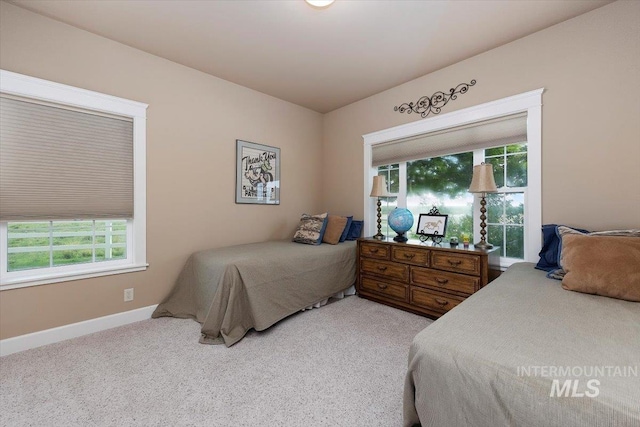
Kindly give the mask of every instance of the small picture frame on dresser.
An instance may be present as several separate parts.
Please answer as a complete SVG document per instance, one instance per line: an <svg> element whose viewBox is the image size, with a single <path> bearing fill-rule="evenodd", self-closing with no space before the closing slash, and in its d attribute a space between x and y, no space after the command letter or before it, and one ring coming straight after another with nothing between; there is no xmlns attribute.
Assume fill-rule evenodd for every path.
<svg viewBox="0 0 640 427"><path fill-rule="evenodd" d="M447 222L448 220L448 215L436 214L420 214L417 226L416 234L427 237L444 237L446 233Z"/></svg>

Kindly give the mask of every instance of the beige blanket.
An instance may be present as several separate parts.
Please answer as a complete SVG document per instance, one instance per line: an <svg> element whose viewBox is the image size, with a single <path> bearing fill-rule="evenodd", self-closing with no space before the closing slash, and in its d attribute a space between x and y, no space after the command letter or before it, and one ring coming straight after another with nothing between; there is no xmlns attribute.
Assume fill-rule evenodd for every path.
<svg viewBox="0 0 640 427"><path fill-rule="evenodd" d="M545 278L545 272L534 269L531 263L520 263L512 266L500 277L428 327L415 337L410 351L404 398L404 426L470 426L468 427L525 426L640 426L640 303L574 292L562 289L560 281Z"/></svg>
<svg viewBox="0 0 640 427"><path fill-rule="evenodd" d="M355 241L348 241L335 245L324 244L317 246L300 244L287 241L272 241L201 251L192 255L184 267L171 294L158 307L151 317L170 316L180 318L193 318L202 324L201 343L233 345L241 339L249 329L264 330L286 317L302 309L327 298L353 285L356 278L356 250Z"/></svg>

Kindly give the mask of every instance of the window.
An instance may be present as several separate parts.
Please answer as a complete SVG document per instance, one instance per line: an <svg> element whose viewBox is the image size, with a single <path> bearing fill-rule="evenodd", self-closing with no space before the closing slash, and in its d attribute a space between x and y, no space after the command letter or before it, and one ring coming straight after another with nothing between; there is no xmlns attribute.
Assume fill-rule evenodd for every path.
<svg viewBox="0 0 640 427"><path fill-rule="evenodd" d="M0 70L0 290L146 269L146 170L146 105L127 100Z"/></svg>
<svg viewBox="0 0 640 427"><path fill-rule="evenodd" d="M494 176L498 189L497 193L487 195L487 223L488 241L495 246L499 246L502 258L512 258L511 262L524 259L524 221L527 174L527 143L520 143L506 146L417 160L378 167L378 174L384 174L389 182L393 183L390 171L395 171L398 178L402 169L406 178L406 194L398 198L406 200L406 206L413 214L416 221L420 213L426 213L434 206L438 207L441 214L448 214L447 237L457 236L461 240L464 235L472 238L475 230L479 230L479 215L474 215L474 197L468 190L472 177L474 161L492 163L494 170ZM383 208L383 225L386 225L386 216L397 204L393 203ZM390 238L396 234L386 226L382 232ZM388 186L391 193L399 193L399 184ZM418 238L412 230L407 237Z"/></svg>
<svg viewBox="0 0 640 427"><path fill-rule="evenodd" d="M391 173L399 179L397 200L382 211L387 213L395 206L408 207L416 216L428 212L435 204L442 213L450 215L446 236L470 234L472 241L480 241L479 224L479 196L467 192L471 179L473 165L484 162L493 164L498 193L487 195L487 240L500 248L500 267L505 267L518 260L535 261L541 245L541 105L543 88L499 100L364 135L364 171L365 193L364 201L365 235L373 235L375 231L375 201L368 196L373 175L384 174L389 182L393 181ZM390 229L388 235L394 234Z"/></svg>
<svg viewBox="0 0 640 427"><path fill-rule="evenodd" d="M127 220L95 220L85 221L16 222L9 222L7 226L8 231L7 236L8 247L7 252L7 272L42 268L49 268L77 264L82 264L116 260L122 260L127 258Z"/></svg>
<svg viewBox="0 0 640 427"><path fill-rule="evenodd" d="M487 195L487 238L489 242L501 248L501 257L510 258L517 260L524 260L525 216L525 204L527 188L527 143L523 143L484 150L484 161L493 165L495 182L499 192Z"/></svg>
<svg viewBox="0 0 640 427"><path fill-rule="evenodd" d="M473 233L473 195L467 191L471 180L473 165L473 153L468 152L456 154L406 162L407 174L407 193L406 206L413 214L416 222L420 213L427 213L434 206L438 207L440 213L449 215L447 223L446 237L457 236L461 238L463 234L471 237Z"/></svg>

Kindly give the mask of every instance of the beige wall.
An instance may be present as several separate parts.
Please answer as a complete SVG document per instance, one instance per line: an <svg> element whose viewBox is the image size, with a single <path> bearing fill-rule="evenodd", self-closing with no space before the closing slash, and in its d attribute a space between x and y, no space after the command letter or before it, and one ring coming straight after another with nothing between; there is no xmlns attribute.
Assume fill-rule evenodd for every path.
<svg viewBox="0 0 640 427"><path fill-rule="evenodd" d="M324 198L326 209L348 211L362 217L363 205L363 146L362 135L420 119L418 115L402 115L392 110L395 106L476 78L477 84L444 108L444 113L540 88L546 88L543 97L543 208L543 223L563 223L593 229L640 227L640 78L640 2L619 1L591 12L350 105L326 114L324 122Z"/></svg>
<svg viewBox="0 0 640 427"><path fill-rule="evenodd" d="M0 338L5 338L159 303L168 292L188 255L199 249L291 236L301 212L320 210L320 184L322 116L318 113L225 81L32 13L0 1L0 67L7 70L148 103L147 195L148 225L147 257L150 267L144 272L40 286L0 292ZM279 206L235 205L235 142L236 138L280 147L282 156L282 200ZM123 303L123 289L135 287L135 301Z"/></svg>

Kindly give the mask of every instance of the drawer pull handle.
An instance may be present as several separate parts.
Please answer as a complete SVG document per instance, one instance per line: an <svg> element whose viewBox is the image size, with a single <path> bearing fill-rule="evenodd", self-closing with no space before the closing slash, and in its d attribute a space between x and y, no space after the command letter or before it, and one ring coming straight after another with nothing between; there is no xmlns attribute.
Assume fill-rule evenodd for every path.
<svg viewBox="0 0 640 427"><path fill-rule="evenodd" d="M370 253L378 253L379 249L380 248L373 248L369 249Z"/></svg>
<svg viewBox="0 0 640 427"><path fill-rule="evenodd" d="M441 285L445 285L450 280L441 278L436 278L436 282Z"/></svg>
<svg viewBox="0 0 640 427"><path fill-rule="evenodd" d="M449 259L448 261L450 265L455 266L456 266L460 265L462 261L460 260L453 260Z"/></svg>
<svg viewBox="0 0 640 427"><path fill-rule="evenodd" d="M377 282L377 287L378 285L379 289L383 290L387 288L388 286L389 285L378 283Z"/></svg>
<svg viewBox="0 0 640 427"><path fill-rule="evenodd" d="M412 254L404 253L404 257L408 259L413 259L415 256L415 254Z"/></svg>
<svg viewBox="0 0 640 427"><path fill-rule="evenodd" d="M435 301L440 305L444 307L445 306L450 302L443 300L436 298L435 297Z"/></svg>
<svg viewBox="0 0 640 427"><path fill-rule="evenodd" d="M386 271L387 269L387 267L385 266L379 266L377 267L379 271Z"/></svg>

